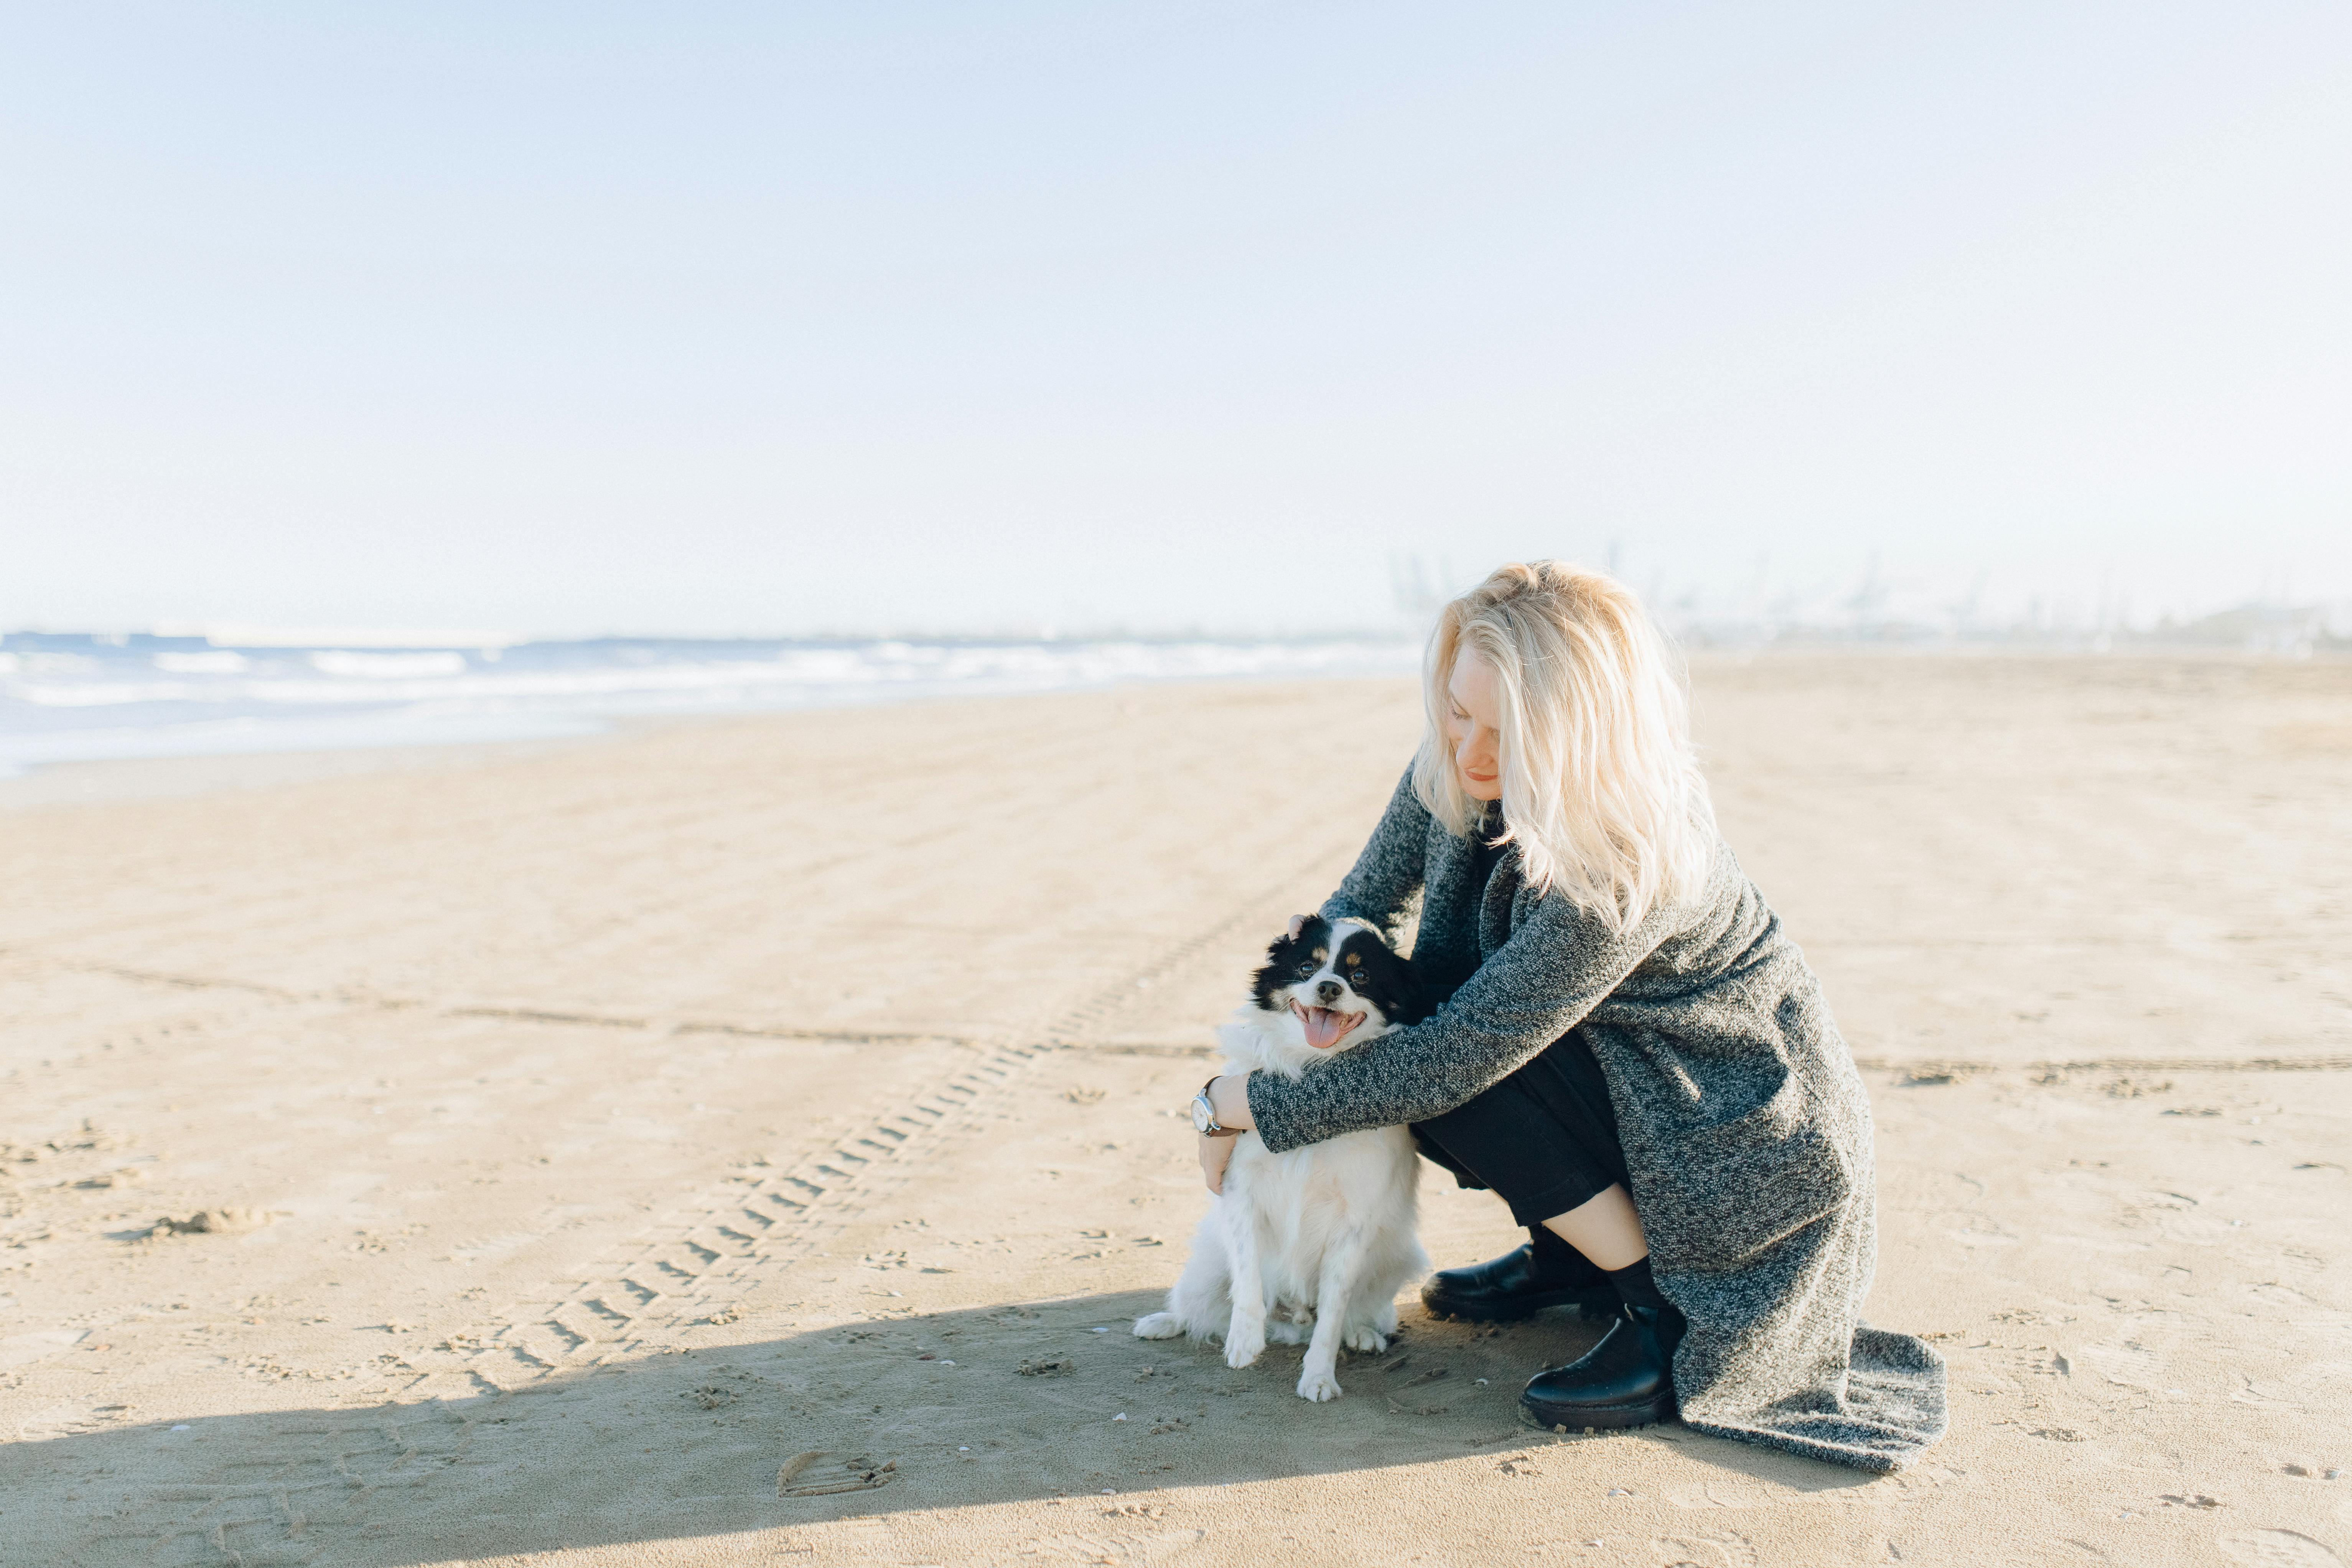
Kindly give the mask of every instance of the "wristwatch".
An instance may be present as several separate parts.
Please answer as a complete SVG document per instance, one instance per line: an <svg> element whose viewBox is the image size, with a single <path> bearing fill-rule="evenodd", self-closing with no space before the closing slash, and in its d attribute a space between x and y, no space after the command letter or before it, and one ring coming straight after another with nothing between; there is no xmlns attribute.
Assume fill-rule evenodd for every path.
<svg viewBox="0 0 2352 1568"><path fill-rule="evenodd" d="M1244 1130L1224 1127L1217 1122L1213 1106L1209 1098L1209 1089L1216 1080L1213 1076L1192 1100L1192 1119L1197 1131L1213 1138L1236 1136Z"/></svg>

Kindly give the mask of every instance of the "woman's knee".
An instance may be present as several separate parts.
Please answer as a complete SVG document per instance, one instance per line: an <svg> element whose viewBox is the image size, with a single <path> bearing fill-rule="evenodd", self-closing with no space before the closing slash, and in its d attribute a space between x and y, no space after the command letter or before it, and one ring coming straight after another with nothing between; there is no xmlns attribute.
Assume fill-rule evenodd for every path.
<svg viewBox="0 0 2352 1568"><path fill-rule="evenodd" d="M1458 1159L1430 1131L1428 1123L1413 1123L1408 1129L1413 1137L1417 1152L1423 1157L1453 1174L1460 1187L1474 1190L1487 1190L1487 1184Z"/></svg>

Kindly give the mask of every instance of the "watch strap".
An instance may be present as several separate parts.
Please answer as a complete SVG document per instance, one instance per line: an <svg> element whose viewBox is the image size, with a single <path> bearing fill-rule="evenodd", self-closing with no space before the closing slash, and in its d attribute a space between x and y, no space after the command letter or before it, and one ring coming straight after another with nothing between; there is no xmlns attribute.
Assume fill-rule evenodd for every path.
<svg viewBox="0 0 2352 1568"><path fill-rule="evenodd" d="M1215 1138L1238 1136L1243 1130L1224 1127L1217 1122L1213 1100L1210 1097L1210 1090L1220 1073L1207 1080L1196 1096L1196 1100L1208 1108L1208 1126L1201 1130L1203 1135Z"/></svg>

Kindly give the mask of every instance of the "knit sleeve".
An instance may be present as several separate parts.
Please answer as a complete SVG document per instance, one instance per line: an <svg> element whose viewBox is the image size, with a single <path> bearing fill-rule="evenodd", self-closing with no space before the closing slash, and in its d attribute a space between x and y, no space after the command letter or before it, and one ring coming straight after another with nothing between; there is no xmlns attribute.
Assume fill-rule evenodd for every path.
<svg viewBox="0 0 2352 1568"><path fill-rule="evenodd" d="M1392 941L1422 890L1424 879L1426 847L1433 818L1412 786L1412 769L1409 766L1352 869L1318 912L1327 920L1354 919L1371 924Z"/></svg>
<svg viewBox="0 0 2352 1568"><path fill-rule="evenodd" d="M1358 1131L1423 1121L1456 1108L1509 1075L1574 1027L1690 916L1687 908L1657 910L1632 931L1618 934L1557 895L1547 899L1429 1020L1398 1030L1312 1068L1297 1081L1265 1072L1252 1075L1246 1084L1252 1119L1267 1149L1277 1152Z"/></svg>

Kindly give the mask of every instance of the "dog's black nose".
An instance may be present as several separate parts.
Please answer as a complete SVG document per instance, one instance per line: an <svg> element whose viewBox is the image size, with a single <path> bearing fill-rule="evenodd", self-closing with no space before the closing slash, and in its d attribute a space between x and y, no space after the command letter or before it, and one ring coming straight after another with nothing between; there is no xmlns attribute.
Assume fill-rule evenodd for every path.
<svg viewBox="0 0 2352 1568"><path fill-rule="evenodd" d="M1316 990L1318 1000L1321 1005L1328 1006L1339 1000L1344 989L1337 981L1326 980L1317 985Z"/></svg>

